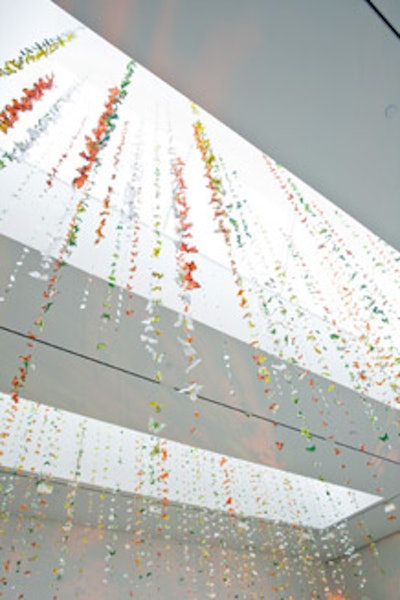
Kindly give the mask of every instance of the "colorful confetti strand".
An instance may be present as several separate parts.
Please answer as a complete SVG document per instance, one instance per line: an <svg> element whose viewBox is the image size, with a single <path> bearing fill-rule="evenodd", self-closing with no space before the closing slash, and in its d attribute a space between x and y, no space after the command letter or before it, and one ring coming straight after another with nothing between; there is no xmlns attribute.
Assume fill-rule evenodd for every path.
<svg viewBox="0 0 400 600"><path fill-rule="evenodd" d="M95 141L87 137L87 146L92 148L94 159L80 171L84 181L76 187L82 187L87 180L92 169L96 170L100 163L99 154L106 146L115 127L113 121L118 117L117 106L121 103L128 93L126 89L134 72L134 61L129 61L126 73L120 87L121 91L117 88L113 88L106 104L106 110L99 119L98 126L94 131ZM41 311L35 322L35 326L42 332L44 324L44 316L51 307L57 293L57 284L61 269L66 265L66 261L77 241L82 216L86 211L87 203L89 196L89 189L87 189L83 197L78 202L68 227L68 231L63 244L59 251L57 259L55 259L52 274L48 281L47 289L43 293L44 303L41 307ZM11 395L14 402L18 403L20 390L24 387L32 354L31 350L38 335L28 331L31 341L27 343L28 355L19 357L23 365L19 367L19 372L11 381L12 388ZM73 181L73 186L77 186L75 177Z"/></svg>
<svg viewBox="0 0 400 600"><path fill-rule="evenodd" d="M127 88L130 84L135 70L135 63L133 60L128 63L125 76L119 87L110 88L108 99L105 105L105 109L101 115L95 128L92 132L93 136L86 136L85 150L79 154L85 161L84 165L77 169L79 175L73 179L72 185L80 190L87 182L91 171L95 165L99 165L99 155L101 151L107 144L116 126L115 120L118 119L118 106L124 99L128 92Z"/></svg>
<svg viewBox="0 0 400 600"><path fill-rule="evenodd" d="M189 207L186 196L186 186L183 176L184 161L180 158L174 158L171 167L174 178L173 201L175 220L175 227L178 238L176 251L177 275L177 282L180 289L180 295L183 306L183 313L179 317L175 326L180 326L184 334L184 338L177 337L188 363L184 372L188 373L200 364L201 360L194 346L194 326L190 316L191 306L191 295L193 291L201 287L199 282L194 278L193 273L198 269L193 257L198 251L193 242L193 237L191 231L192 225L189 219ZM191 400L195 401L201 388L196 381L190 381L184 391L190 395ZM195 417L199 416L196 410Z"/></svg>
<svg viewBox="0 0 400 600"><path fill-rule="evenodd" d="M21 50L17 58L7 60L0 68L0 77L10 76L17 73L32 63L39 61L41 59L49 56L59 49L63 47L74 39L76 35L73 31L68 31L54 38L47 38L42 42L36 42L34 46L25 48Z"/></svg>
<svg viewBox="0 0 400 600"><path fill-rule="evenodd" d="M0 131L6 134L9 128L12 128L19 119L20 112L30 111L33 109L34 103L42 98L46 90L52 89L54 82L54 75L49 75L44 78L40 77L35 83L32 88L23 88L24 95L19 100L13 99L10 103L6 105L0 113Z"/></svg>
<svg viewBox="0 0 400 600"><path fill-rule="evenodd" d="M159 158L160 146L157 144L155 148L155 170L154 189L155 205L153 215L153 226L154 240L151 254L152 262L152 267L150 285L150 296L146 306L147 318L141 321L144 326L144 330L140 337L145 346L145 348L151 357L155 370L154 379L157 383L161 383L163 378L161 365L165 355L159 351L159 340L162 334L160 326L161 316L160 311L160 307L162 303L162 282L164 275L160 271L158 266L163 245L160 228L161 227L160 186L160 165ZM165 424L150 415L148 423L148 430L154 434L158 434L165 428ZM160 413L162 409L161 405L155 400L151 400L149 403L156 413Z"/></svg>
<svg viewBox="0 0 400 600"><path fill-rule="evenodd" d="M27 137L15 143L11 151L3 153L0 157L0 170L3 169L12 162L16 160L21 160L25 153L29 151L43 134L48 130L50 125L57 121L61 114L64 104L68 102L77 89L79 89L80 81L69 88L46 112L42 117L40 117L33 127L28 128L26 132Z"/></svg>
<svg viewBox="0 0 400 600"><path fill-rule="evenodd" d="M218 230L223 236L228 253L231 270L235 284L238 289L237 295L239 299L239 306L244 312L243 317L246 321L251 332L251 345L257 347L259 342L253 332L255 325L249 308L249 304L243 284L243 280L239 273L236 261L233 254L228 216L223 200L224 190L220 170L217 159L211 147L210 141L206 136L205 127L199 119L193 125L194 135L197 147L201 155L205 170L205 176L208 182L207 186L211 191L211 198L210 203L213 209L214 219L218 226ZM193 108L194 112L197 113L197 108Z"/></svg>
<svg viewBox="0 0 400 600"><path fill-rule="evenodd" d="M141 139L141 132L140 132L134 159L131 179L127 186L129 199L127 209L127 213L132 225L132 234L130 244L128 277L124 288L128 291L128 305L125 311L125 315L129 317L133 315L134 311L132 304L133 296L133 281L137 268L137 259L139 252L138 246L139 246L141 228L140 215L142 200L142 193L141 182L143 175L143 169L140 162L140 156L142 148Z"/></svg>
<svg viewBox="0 0 400 600"><path fill-rule="evenodd" d="M98 214L101 218L100 223L96 231L96 235L95 244L99 244L104 237L104 229L106 225L107 218L110 214L110 205L112 197L115 193L115 191L111 184L107 187L107 193L106 197L103 201L102 211ZM118 172L118 166L120 162L120 157L125 145L128 125L126 120L123 125L120 142L116 150L113 161L113 165L114 171L111 176L111 183L116 179ZM110 276L108 281L115 281L115 278L110 280Z"/></svg>

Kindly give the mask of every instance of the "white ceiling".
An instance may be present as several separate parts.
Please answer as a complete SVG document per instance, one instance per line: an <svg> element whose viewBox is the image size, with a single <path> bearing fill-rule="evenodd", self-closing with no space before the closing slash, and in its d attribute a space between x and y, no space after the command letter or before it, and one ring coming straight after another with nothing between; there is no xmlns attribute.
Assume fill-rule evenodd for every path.
<svg viewBox="0 0 400 600"><path fill-rule="evenodd" d="M154 0L147 2L136 0L85 0L55 0L59 5L203 107L284 165L396 248L400 248L399 221L400 158L398 151L400 136L400 41L365 0L344 1L298 0L252 0L246 3L235 0ZM400 11L397 0L377 0L376 5L399 29Z"/></svg>

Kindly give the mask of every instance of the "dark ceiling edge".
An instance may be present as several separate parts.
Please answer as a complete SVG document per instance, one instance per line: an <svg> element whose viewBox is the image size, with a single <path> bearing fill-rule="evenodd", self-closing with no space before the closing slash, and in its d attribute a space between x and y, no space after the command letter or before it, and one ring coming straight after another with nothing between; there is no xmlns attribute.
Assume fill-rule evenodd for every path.
<svg viewBox="0 0 400 600"><path fill-rule="evenodd" d="M392 32L400 41L400 34L391 22L378 8L371 0L364 0L367 4L383 22Z"/></svg>

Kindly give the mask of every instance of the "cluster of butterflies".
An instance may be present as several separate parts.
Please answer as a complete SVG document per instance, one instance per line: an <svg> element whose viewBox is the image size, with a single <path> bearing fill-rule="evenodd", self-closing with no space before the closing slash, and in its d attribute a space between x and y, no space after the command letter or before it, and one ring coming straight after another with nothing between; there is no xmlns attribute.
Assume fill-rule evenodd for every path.
<svg viewBox="0 0 400 600"><path fill-rule="evenodd" d="M185 290L191 290L196 289L201 287L199 283L194 279L192 275L193 271L197 269L197 266L194 261L185 262L182 266L182 268L185 273L183 277L185 284Z"/></svg>
<svg viewBox="0 0 400 600"><path fill-rule="evenodd" d="M116 107L125 97L127 93L126 87L130 84L131 78L134 72L134 60L128 62L126 73L120 87L114 87L109 90L109 97L105 104L105 108L98 121L96 128L92 130L93 136L85 136L86 144L86 151L81 152L80 156L85 159L85 164L77 169L79 175L73 179L72 185L77 188L82 188L85 184L93 167L98 161L98 155L101 149L106 145L110 138L112 132L116 126L115 121L118 117Z"/></svg>
<svg viewBox="0 0 400 600"><path fill-rule="evenodd" d="M44 78L41 77L33 86L32 88L24 88L23 91L24 94L20 100L14 99L4 107L0 114L0 130L7 134L8 129L13 127L16 122L19 118L20 113L23 112L32 110L34 102L41 99L45 91L53 88L54 78L53 74Z"/></svg>
<svg viewBox="0 0 400 600"><path fill-rule="evenodd" d="M182 174L184 163L179 157L172 166L177 184L177 188L175 192L176 210L181 240L178 257L180 264L181 271L183 275L184 286L186 291L202 287L193 277L193 272L197 269L197 265L193 260L187 261L184 255L188 253L196 253L199 251L193 246L189 246L187 242L192 239L192 235L190 231L192 225L188 220L188 215L189 209L184 191L186 187Z"/></svg>
<svg viewBox="0 0 400 600"><path fill-rule="evenodd" d="M65 46L66 43L71 41L76 35L72 32L68 32L51 39L46 39L40 43L36 42L32 48L26 48L20 52L19 58L7 60L1 68L0 66L0 77L9 76L16 73L24 68L24 66L48 56L60 48Z"/></svg>
<svg viewBox="0 0 400 600"><path fill-rule="evenodd" d="M111 130L115 128L113 122L117 117L115 107L118 102L120 90L117 86L109 90L109 96L105 105L105 109L99 118L97 126L92 131L93 137L86 135L85 138L86 142L85 145L86 151L81 151L80 156L85 159L85 164L77 169L79 175L73 179L72 185L79 189L83 187L86 182L93 167L96 163L98 159L98 155L102 147L109 139Z"/></svg>

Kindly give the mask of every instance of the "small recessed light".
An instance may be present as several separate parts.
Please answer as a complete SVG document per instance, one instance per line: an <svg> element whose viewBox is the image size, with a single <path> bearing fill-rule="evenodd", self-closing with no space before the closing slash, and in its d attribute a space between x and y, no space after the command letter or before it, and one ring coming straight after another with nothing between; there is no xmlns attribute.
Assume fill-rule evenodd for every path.
<svg viewBox="0 0 400 600"><path fill-rule="evenodd" d="M390 104L386 106L385 111L385 116L387 119L391 119L395 117L397 115L398 109L397 105L393 104Z"/></svg>
<svg viewBox="0 0 400 600"><path fill-rule="evenodd" d="M394 512L396 509L396 505L392 502L385 505L384 508L385 513L387 513Z"/></svg>

